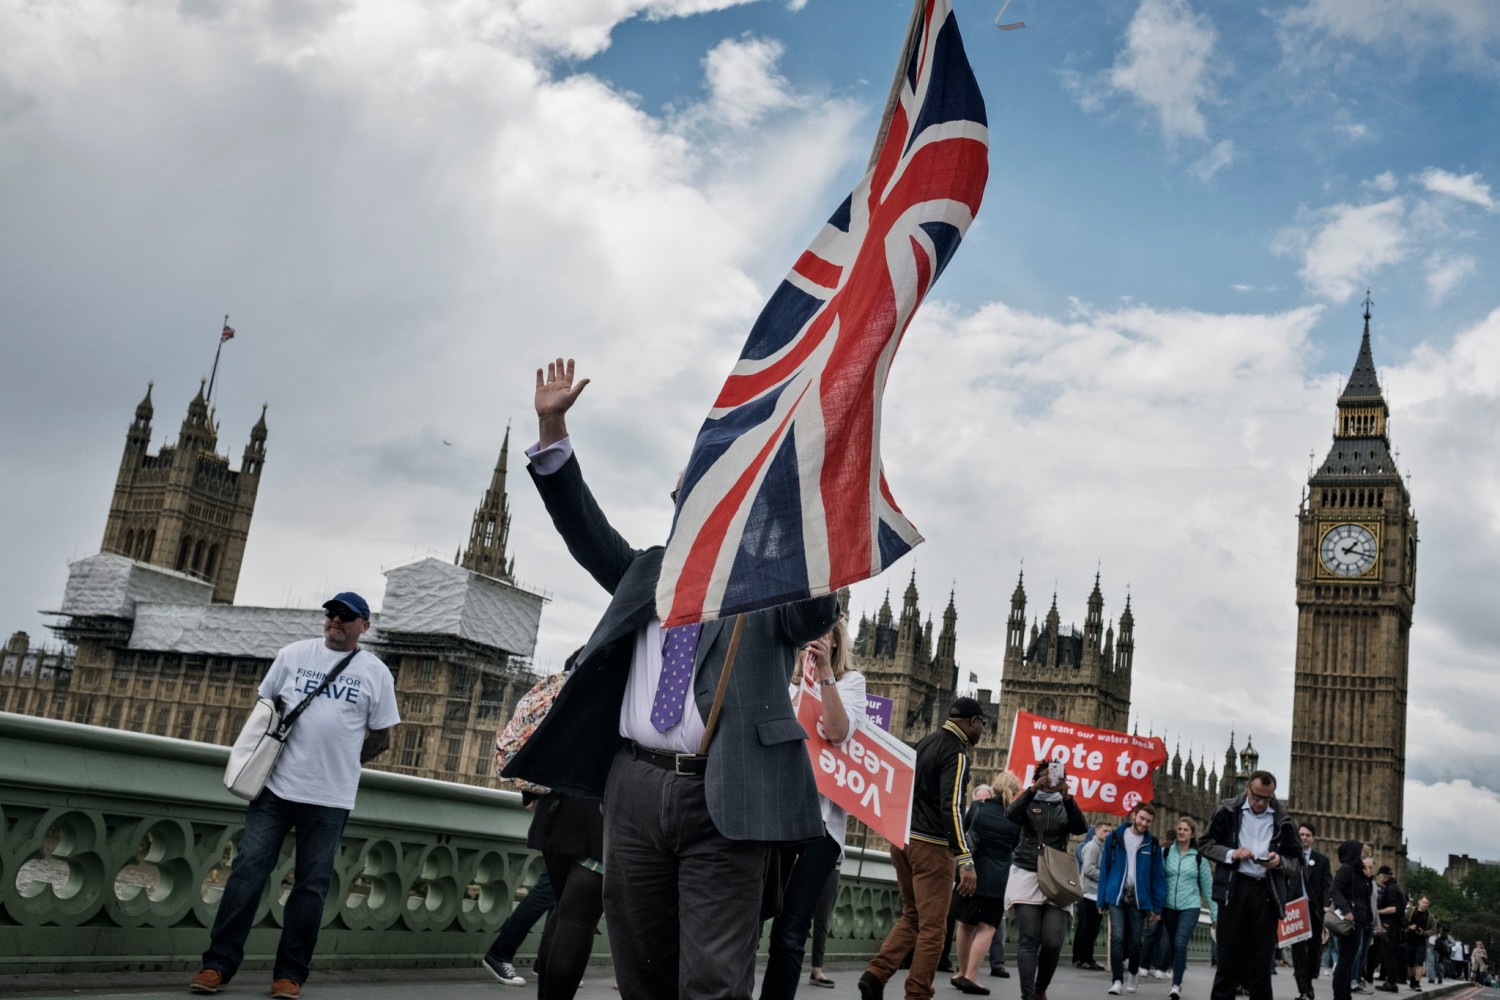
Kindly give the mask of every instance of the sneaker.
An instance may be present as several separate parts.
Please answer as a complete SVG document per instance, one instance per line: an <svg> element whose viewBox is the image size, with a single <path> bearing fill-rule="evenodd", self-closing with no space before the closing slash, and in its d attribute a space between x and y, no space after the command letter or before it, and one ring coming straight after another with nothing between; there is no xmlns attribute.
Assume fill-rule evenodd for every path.
<svg viewBox="0 0 1500 1000"><path fill-rule="evenodd" d="M1114 980L1107 992L1111 995L1120 995L1122 991L1122 984L1120 980Z"/></svg>
<svg viewBox="0 0 1500 1000"><path fill-rule="evenodd" d="M190 992L198 994L214 994L226 983L221 973L213 969L203 969L190 980Z"/></svg>
<svg viewBox="0 0 1500 1000"><path fill-rule="evenodd" d="M1180 1000L1181 994L1181 988L1180 984L1173 984L1169 991L1169 997L1173 1000Z"/></svg>
<svg viewBox="0 0 1500 1000"><path fill-rule="evenodd" d="M1153 969L1149 973L1150 978L1157 979L1164 979L1168 978L1167 973L1161 970Z"/></svg>
<svg viewBox="0 0 1500 1000"><path fill-rule="evenodd" d="M297 1000L300 996L300 984L292 980L284 978L273 981L269 996L275 1000Z"/></svg>
<svg viewBox="0 0 1500 1000"><path fill-rule="evenodd" d="M1137 993L1139 982L1139 977L1138 973L1127 973L1125 988L1126 993Z"/></svg>
<svg viewBox="0 0 1500 1000"><path fill-rule="evenodd" d="M482 959L482 964L503 984L511 986L524 986L526 981L511 962L497 960L486 954Z"/></svg>

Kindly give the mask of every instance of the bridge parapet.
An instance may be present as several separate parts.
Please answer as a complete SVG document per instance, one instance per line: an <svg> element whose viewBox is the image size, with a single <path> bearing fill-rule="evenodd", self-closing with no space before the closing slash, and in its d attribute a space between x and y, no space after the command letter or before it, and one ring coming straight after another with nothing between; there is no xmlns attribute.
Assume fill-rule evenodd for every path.
<svg viewBox="0 0 1500 1000"><path fill-rule="evenodd" d="M242 828L243 804L224 790L221 779L228 752L224 747L0 712L0 973L196 968ZM321 968L428 967L470 965L486 950L515 901L541 873L540 858L524 845L530 818L517 793L367 770L342 840L319 940L317 962ZM899 900L888 858L849 851L829 939L830 957L869 956L899 911ZM247 946L246 968L270 967L293 869L290 837L263 896ZM607 939L600 935L594 955L607 956Z"/></svg>

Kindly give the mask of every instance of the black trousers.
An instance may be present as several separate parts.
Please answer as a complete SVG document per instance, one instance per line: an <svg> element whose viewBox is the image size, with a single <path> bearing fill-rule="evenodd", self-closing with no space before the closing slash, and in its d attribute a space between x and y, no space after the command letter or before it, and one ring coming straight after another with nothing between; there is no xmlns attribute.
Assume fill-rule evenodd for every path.
<svg viewBox="0 0 1500 1000"><path fill-rule="evenodd" d="M1267 881L1235 872L1232 877L1228 902L1220 907L1218 926L1219 958L1210 1000L1233 1000L1237 986L1242 982L1248 990L1250 1000L1272 1000L1271 979L1272 961L1276 943L1277 910Z"/></svg>
<svg viewBox="0 0 1500 1000"><path fill-rule="evenodd" d="M605 835L604 910L621 1000L749 1000L752 994L769 847L765 841L733 841L720 834L709 815L703 778L678 775L621 751L614 760L604 795Z"/></svg>
<svg viewBox="0 0 1500 1000"><path fill-rule="evenodd" d="M1322 949L1322 931L1323 921L1321 912L1311 912L1310 919L1313 934L1308 940L1302 941L1292 946L1292 956L1294 968L1294 974L1299 996L1308 997L1316 996L1313 980L1319 978Z"/></svg>
<svg viewBox="0 0 1500 1000"><path fill-rule="evenodd" d="M1095 944L1101 925L1102 916L1094 900L1085 898L1074 910L1078 915L1078 925L1075 929L1072 950L1072 961L1081 964L1093 964L1095 960Z"/></svg>

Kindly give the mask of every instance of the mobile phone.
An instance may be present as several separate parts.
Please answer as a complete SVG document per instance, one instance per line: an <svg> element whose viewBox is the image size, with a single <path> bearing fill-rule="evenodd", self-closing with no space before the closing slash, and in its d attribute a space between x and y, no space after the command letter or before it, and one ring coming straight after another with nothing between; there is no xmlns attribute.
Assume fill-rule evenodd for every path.
<svg viewBox="0 0 1500 1000"><path fill-rule="evenodd" d="M1265 855L1261 855L1253 858L1252 860L1256 863L1262 865L1267 865L1269 862L1269 856Z"/></svg>
<svg viewBox="0 0 1500 1000"><path fill-rule="evenodd" d="M1047 763L1047 771L1049 782L1055 785L1064 779L1065 773L1064 763L1054 760Z"/></svg>

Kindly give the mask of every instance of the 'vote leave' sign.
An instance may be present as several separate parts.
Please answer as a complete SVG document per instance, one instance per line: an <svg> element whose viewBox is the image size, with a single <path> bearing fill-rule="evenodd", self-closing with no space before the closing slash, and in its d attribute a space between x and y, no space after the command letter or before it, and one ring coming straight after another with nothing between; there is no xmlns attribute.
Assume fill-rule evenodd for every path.
<svg viewBox="0 0 1500 1000"><path fill-rule="evenodd" d="M803 685L797 715L808 735L807 747L819 792L897 847L906 846L910 824L910 808L914 778L915 751L867 718L858 705L850 713L850 734L842 744L831 743L824 734L822 726L823 707L818 687Z"/></svg>
<svg viewBox="0 0 1500 1000"><path fill-rule="evenodd" d="M1069 791L1083 811L1098 811L1126 815L1140 802L1152 798L1152 772L1168 761L1164 741L1158 737L1143 737L1079 725L1018 711L1011 736L1007 767L1026 787L1031 784L1034 765L1044 761L1058 761L1064 765Z"/></svg>

